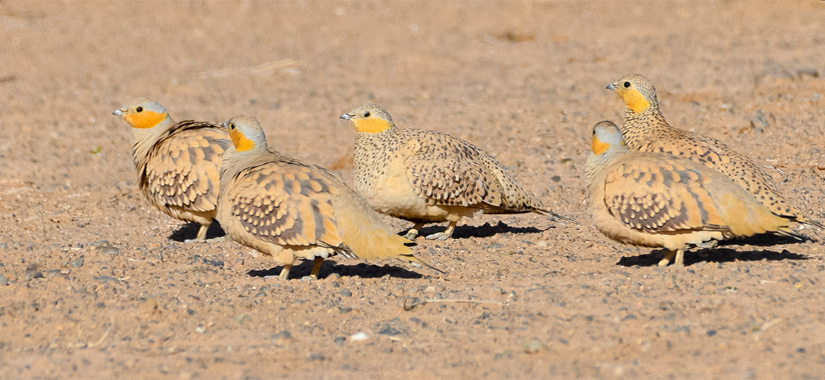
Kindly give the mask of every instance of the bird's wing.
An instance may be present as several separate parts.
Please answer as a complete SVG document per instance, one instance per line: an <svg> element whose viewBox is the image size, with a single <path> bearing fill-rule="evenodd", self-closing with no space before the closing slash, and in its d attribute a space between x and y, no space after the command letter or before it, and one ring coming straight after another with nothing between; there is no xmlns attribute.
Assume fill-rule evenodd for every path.
<svg viewBox="0 0 825 380"><path fill-rule="evenodd" d="M233 188L225 194L229 199L222 201L228 202L233 216L231 223L239 223L242 228L259 239L279 245L302 246L314 245L330 248L342 247L343 240L337 224L331 196L338 192L323 175L311 166L284 161L272 161L240 171L229 185Z"/></svg>
<svg viewBox="0 0 825 380"><path fill-rule="evenodd" d="M482 207L489 205L497 206L501 204L501 187L494 175L485 168L482 158L483 152L469 143L446 134L427 131L430 133L422 133L407 141L407 148L410 153L405 161L408 178L415 192L431 204L437 205Z"/></svg>
<svg viewBox="0 0 825 380"><path fill-rule="evenodd" d="M606 175L604 185L605 194L604 201L609 212L628 227L645 232L671 232L687 230L705 230L728 231L711 194L704 185L711 179L699 169L668 160L636 160L618 165Z"/></svg>
<svg viewBox="0 0 825 380"><path fill-rule="evenodd" d="M188 121L179 123L151 149L140 176L141 187L151 196L165 205L181 207L195 211L207 212L215 209L219 183L219 174L223 152L232 144L223 128L211 124Z"/></svg>

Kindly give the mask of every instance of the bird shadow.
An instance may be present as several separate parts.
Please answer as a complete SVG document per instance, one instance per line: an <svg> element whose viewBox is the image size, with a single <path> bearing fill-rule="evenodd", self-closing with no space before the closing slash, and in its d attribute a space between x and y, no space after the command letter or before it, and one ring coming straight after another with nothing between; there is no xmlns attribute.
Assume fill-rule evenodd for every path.
<svg viewBox="0 0 825 380"><path fill-rule="evenodd" d="M335 273L343 277L379 278L388 275L393 278L412 279L419 279L425 277L422 274L399 267L386 264L382 266L372 264L360 263L351 265L339 264L334 260L325 260L323 263L318 275L318 279L323 279ZM313 266L313 260L303 260L300 264L294 265L290 271L290 279L301 278L310 274ZM262 270L250 270L247 274L253 277L261 277L276 276L280 275L283 266L278 266L273 268Z"/></svg>
<svg viewBox="0 0 825 380"><path fill-rule="evenodd" d="M179 242L184 242L187 240L196 239L200 224L194 222L190 222L182 226L171 234L168 239ZM213 220L207 231L206 240L227 236L217 220Z"/></svg>
<svg viewBox="0 0 825 380"><path fill-rule="evenodd" d="M726 248L713 248L685 252L684 261L684 266L690 266L702 262L714 262L719 263L739 261L759 261L766 260L770 261L793 260L806 260L810 259L808 256L792 253L786 250L779 252L766 250L758 251L738 251ZM647 254L629 257L623 257L618 261L616 265L628 267L637 266L645 267L656 266L663 257L666 250L660 249Z"/></svg>
<svg viewBox="0 0 825 380"><path fill-rule="evenodd" d="M481 226L457 226L452 234L452 238L456 239L477 238L482 238L491 237L498 234L511 233L519 234L536 233L540 233L555 227L551 226L546 229L541 229L534 227L512 227L500 221L494 226L488 223ZM419 237L425 237L435 233L444 231L446 227L437 226L423 227L419 232ZM403 236L410 230L408 229L398 234Z"/></svg>
<svg viewBox="0 0 825 380"><path fill-rule="evenodd" d="M742 238L718 241L718 246L741 245L748 245L762 247L767 247L779 245L787 245L804 243L809 241L814 242L818 241L806 235L801 235L804 239L800 240L792 237L780 235L763 234Z"/></svg>

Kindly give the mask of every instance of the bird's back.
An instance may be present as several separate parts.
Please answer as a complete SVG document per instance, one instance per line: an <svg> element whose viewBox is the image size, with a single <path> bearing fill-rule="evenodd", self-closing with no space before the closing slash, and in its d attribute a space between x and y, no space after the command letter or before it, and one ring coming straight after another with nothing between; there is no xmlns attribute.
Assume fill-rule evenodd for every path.
<svg viewBox="0 0 825 380"><path fill-rule="evenodd" d="M719 232L726 237L743 237L768 232L782 232L788 229L791 219L775 215L738 185L722 174L700 163L662 153L638 152L631 151L617 157L600 169L589 189L590 195L596 194L596 199L591 196L591 202L604 202L604 210L627 227L635 231L650 234L674 235L678 233L685 234L702 231Z"/></svg>
<svg viewBox="0 0 825 380"><path fill-rule="evenodd" d="M152 203L161 208L172 207L201 212L214 212L219 188L219 173L223 154L232 144L225 130L219 126L208 123L191 121L183 121L176 124L159 136L155 143L147 149L145 155L135 157L140 187Z"/></svg>
<svg viewBox="0 0 825 380"><path fill-rule="evenodd" d="M401 160L402 164L394 167L403 170L413 192L432 205L468 207L482 209L487 213L511 213L536 211L542 208L541 203L516 183L499 162L471 143L441 132L415 129L393 129L380 134L359 136L366 151L361 153L361 160L369 162L355 176L369 180L384 174Z"/></svg>
<svg viewBox="0 0 825 380"><path fill-rule="evenodd" d="M241 160L236 154L229 158L228 165L236 167L222 172L221 208L219 217L228 219L229 228L244 228L243 233L233 234L240 236L246 233L252 233L265 240L278 245L327 247L347 257L370 258L398 258L409 261L420 261L413 257L411 249L405 245L409 241L391 232L371 207L339 178L326 169L275 153L271 152ZM258 215L247 217L251 222L240 222L245 214Z"/></svg>
<svg viewBox="0 0 825 380"><path fill-rule="evenodd" d="M780 216L791 217L795 219L806 220L778 191L770 176L750 158L737 152L718 140L704 135L671 127L654 129L645 133L633 133L635 128L632 123L623 128L628 147L644 152L652 152L663 153L685 158L702 164L722 174L730 180L740 186L773 213Z"/></svg>

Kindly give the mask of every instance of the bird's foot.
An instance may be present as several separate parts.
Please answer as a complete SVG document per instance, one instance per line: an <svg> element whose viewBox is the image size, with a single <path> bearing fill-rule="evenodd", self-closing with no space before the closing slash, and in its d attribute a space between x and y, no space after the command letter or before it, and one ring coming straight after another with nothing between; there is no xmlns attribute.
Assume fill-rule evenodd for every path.
<svg viewBox="0 0 825 380"><path fill-rule="evenodd" d="M451 234L447 234L444 232L439 232L426 236L426 240L430 240L445 241L451 237Z"/></svg>
<svg viewBox="0 0 825 380"><path fill-rule="evenodd" d="M698 247L704 249L710 249L714 248L718 245L718 241L716 240L708 240L710 241L703 242L696 245Z"/></svg>
<svg viewBox="0 0 825 380"><path fill-rule="evenodd" d="M418 231L414 229L410 229L403 237L407 239L408 240L414 241L418 235Z"/></svg>
<svg viewBox="0 0 825 380"><path fill-rule="evenodd" d="M227 236L221 236L216 238L208 239L199 239L201 238L190 239L184 240L184 243L205 243L210 242L208 243L215 242L222 242L227 240Z"/></svg>

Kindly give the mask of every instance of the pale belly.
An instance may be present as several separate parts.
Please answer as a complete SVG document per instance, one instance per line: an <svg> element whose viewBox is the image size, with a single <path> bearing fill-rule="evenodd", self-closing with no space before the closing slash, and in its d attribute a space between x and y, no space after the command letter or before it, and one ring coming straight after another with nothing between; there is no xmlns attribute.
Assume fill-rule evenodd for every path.
<svg viewBox="0 0 825 380"><path fill-rule="evenodd" d="M377 211L391 216L414 221L446 221L450 213L447 209L433 205L428 205L426 200L415 193L405 175L388 175L380 177L370 186L359 186L358 191Z"/></svg>

